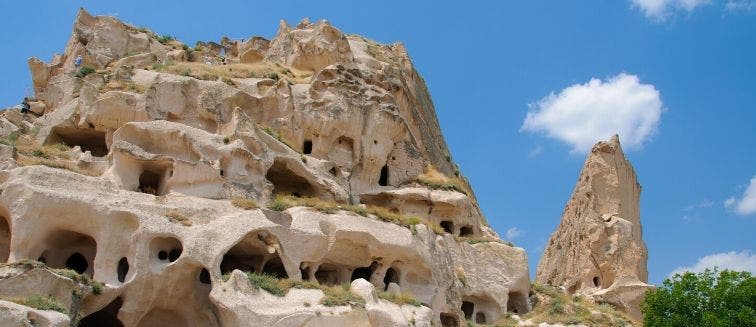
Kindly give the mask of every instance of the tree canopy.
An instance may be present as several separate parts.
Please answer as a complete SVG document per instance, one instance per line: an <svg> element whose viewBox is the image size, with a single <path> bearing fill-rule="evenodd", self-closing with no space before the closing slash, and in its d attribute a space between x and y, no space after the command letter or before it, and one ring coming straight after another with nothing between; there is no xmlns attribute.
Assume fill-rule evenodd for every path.
<svg viewBox="0 0 756 327"><path fill-rule="evenodd" d="M748 272L740 272L725 270L720 272L715 269L696 274L689 272L674 275L671 279L666 279L660 287L648 291L641 306L644 317L644 325L648 327L663 326L710 326L714 327L741 326L756 326L756 278Z"/></svg>

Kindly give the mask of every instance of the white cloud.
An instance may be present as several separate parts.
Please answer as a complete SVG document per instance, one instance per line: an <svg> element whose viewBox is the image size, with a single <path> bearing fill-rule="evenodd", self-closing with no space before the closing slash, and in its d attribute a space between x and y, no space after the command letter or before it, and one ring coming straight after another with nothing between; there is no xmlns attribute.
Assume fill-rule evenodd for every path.
<svg viewBox="0 0 756 327"><path fill-rule="evenodd" d="M505 236L507 240L512 240L518 237L522 234L522 231L519 229L515 227L511 227L513 228L510 228L506 231Z"/></svg>
<svg viewBox="0 0 756 327"><path fill-rule="evenodd" d="M756 274L756 254L752 254L750 250L746 250L739 252L733 252L719 253L705 256L699 259L694 265L686 267L680 267L671 272L668 277L671 277L675 274L682 273L687 271L697 273L702 272L706 269L710 269L717 267L721 270L728 269L738 271L747 271Z"/></svg>
<svg viewBox="0 0 756 327"><path fill-rule="evenodd" d="M728 11L749 11L756 7L756 0L729 0L725 5L725 9Z"/></svg>
<svg viewBox="0 0 756 327"><path fill-rule="evenodd" d="M676 12L683 11L690 12L703 5L710 3L710 0L631 0L632 4L639 9L649 18L654 20L663 21L670 17L670 16Z"/></svg>
<svg viewBox="0 0 756 327"><path fill-rule="evenodd" d="M621 142L630 149L639 149L656 132L663 109L660 94L653 85L640 83L638 76L622 73L604 81L594 78L584 84L576 84L563 89L557 94L552 93L532 105L520 130L542 133L549 137L561 140L572 146L572 151L586 153L597 141L608 139L615 134L619 134Z"/></svg>
<svg viewBox="0 0 756 327"><path fill-rule="evenodd" d="M756 214L756 175L750 181L750 183L740 199L736 199L735 197L728 198L724 203L724 207L733 209L736 214L744 216L747 215Z"/></svg>
<svg viewBox="0 0 756 327"><path fill-rule="evenodd" d="M538 145L531 150L528 155L529 158L533 158L539 155L543 152L543 147L540 145Z"/></svg>
<svg viewBox="0 0 756 327"><path fill-rule="evenodd" d="M693 204L688 206L683 209L685 211L691 211L697 209L709 208L713 206L714 202L710 200L706 199L705 199L700 202L695 204Z"/></svg>

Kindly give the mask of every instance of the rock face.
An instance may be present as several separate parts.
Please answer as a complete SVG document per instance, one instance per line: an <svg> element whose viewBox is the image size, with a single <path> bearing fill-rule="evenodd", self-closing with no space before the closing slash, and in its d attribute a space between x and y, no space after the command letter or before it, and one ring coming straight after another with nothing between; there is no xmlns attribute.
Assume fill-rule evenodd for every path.
<svg viewBox="0 0 756 327"><path fill-rule="evenodd" d="M200 42L194 48L107 17L93 16L81 10L64 53L47 63L32 58L29 63L36 94L35 112L23 115L14 109L1 112L0 127L0 261L44 261L46 267L0 271L0 299L14 299L49 293L86 326L116 325L135 326L461 326L467 320L490 324L509 311L522 313L530 310L526 251L506 244L487 226L471 190L449 156L428 91L401 44L381 45L358 36L347 36L326 22L305 21L294 27L282 22L275 40L254 37L240 41ZM62 287L78 274L88 274L103 290L87 292ZM41 315L34 309L0 301L14 315L0 318L24 326L23 315ZM48 325L65 324L59 314L46 314ZM355 296L347 301L333 300L340 290ZM74 59L80 55L88 70L74 68ZM267 284L260 280L263 272L274 280Z"/></svg>
<svg viewBox="0 0 756 327"><path fill-rule="evenodd" d="M565 208L560 225L552 235L537 269L536 282L564 288L568 293L585 295L597 302L609 303L626 311L636 318L640 317L639 305L647 288L647 250L642 238L639 208L640 186L637 181L635 172L620 147L619 139L616 135L609 140L597 143L592 149L586 160L571 198Z"/></svg>

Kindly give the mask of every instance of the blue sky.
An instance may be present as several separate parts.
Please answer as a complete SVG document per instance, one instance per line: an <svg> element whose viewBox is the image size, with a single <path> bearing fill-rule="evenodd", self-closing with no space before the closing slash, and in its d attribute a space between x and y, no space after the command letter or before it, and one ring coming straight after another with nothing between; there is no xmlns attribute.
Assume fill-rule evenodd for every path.
<svg viewBox="0 0 756 327"><path fill-rule="evenodd" d="M649 251L649 279L656 284L679 267L694 269L716 264L756 271L756 180L749 186L756 172L756 6L753 0L620 0L616 1L581 1L579 5L566 1L493 1L462 6L457 2L386 1L360 4L354 1L271 1L256 3L245 1L202 2L178 1L3 1L0 5L0 28L3 32L3 50L0 54L0 107L15 105L32 88L25 60L33 55L49 61L53 53L62 51L71 32L73 20L79 5L96 14L114 15L127 22L176 37L191 44L199 40L219 40L224 34L235 39L255 35L273 38L280 18L295 25L302 17L325 18L346 33L360 34L384 43L403 41L431 91L443 132L455 159L470 179L489 222L504 238L508 233L516 244L527 249L532 273L572 191L585 156L578 141L570 137L569 115L577 110L598 122L632 136L635 149L627 152L642 183L641 214L644 235ZM560 119L528 129L522 127L528 112L541 113L548 111ZM580 125L581 141L607 131L588 131ZM649 133L638 132L640 125L650 127ZM600 101L587 101L596 92ZM630 83L622 89L619 80Z"/></svg>

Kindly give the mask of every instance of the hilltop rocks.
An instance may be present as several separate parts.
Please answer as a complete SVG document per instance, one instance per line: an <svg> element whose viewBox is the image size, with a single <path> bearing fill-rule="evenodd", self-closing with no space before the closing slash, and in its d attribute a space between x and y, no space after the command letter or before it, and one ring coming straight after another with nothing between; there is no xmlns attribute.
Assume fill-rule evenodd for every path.
<svg viewBox="0 0 756 327"><path fill-rule="evenodd" d="M636 318L640 317L639 305L647 288L647 250L642 238L639 207L640 187L633 169L620 147L619 138L615 135L611 140L598 142L592 149L586 160L571 198L565 208L560 225L552 235L537 269L536 282L564 288L568 293L586 295L598 302L610 303L626 311Z"/></svg>
<svg viewBox="0 0 756 327"><path fill-rule="evenodd" d="M491 324L508 312L528 312L529 275L525 250L502 243L486 223L470 188L452 161L442 135L428 91L401 44L381 45L358 36L347 36L324 21L304 21L294 28L282 22L275 40L253 37L245 41L202 42L194 48L108 17L92 16L81 10L74 24L74 31L64 53L49 63L29 60L36 94L35 114L23 115L13 109L0 113L0 173L0 256L12 262L40 260L52 268L67 268L105 284L102 294L81 293L82 325L167 326L225 326L248 325L460 326L467 320ZM0 276L0 295L26 296L43 292L70 308L70 292L48 292L48 285L61 282L59 276L30 270ZM454 181L455 189L420 182L420 175L431 170L445 181ZM353 301L334 303L327 301L329 287L353 294ZM274 285L295 285L286 292L258 282L260 274L272 275ZM33 275L42 282L23 284L24 294L8 284ZM73 68L73 60L80 54L91 68L86 74Z"/></svg>

